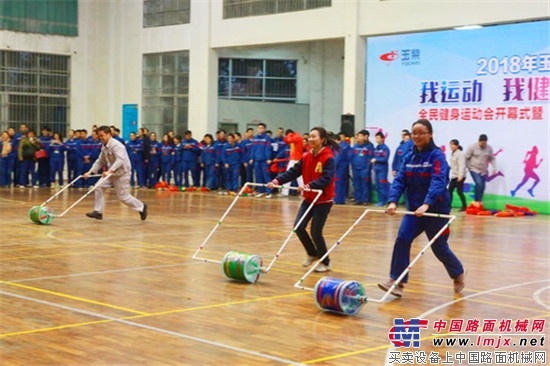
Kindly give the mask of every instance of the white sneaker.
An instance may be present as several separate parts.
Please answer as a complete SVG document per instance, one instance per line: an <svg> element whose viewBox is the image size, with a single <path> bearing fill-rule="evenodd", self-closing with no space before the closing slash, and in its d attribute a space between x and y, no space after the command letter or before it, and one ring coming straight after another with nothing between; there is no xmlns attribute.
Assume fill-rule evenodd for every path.
<svg viewBox="0 0 550 366"><path fill-rule="evenodd" d="M272 198L272 194L268 194L264 197L267 199L268 199Z"/></svg>
<svg viewBox="0 0 550 366"><path fill-rule="evenodd" d="M257 198L260 198L266 195L264 194L266 193L258 193L254 196Z"/></svg>
<svg viewBox="0 0 550 366"><path fill-rule="evenodd" d="M302 264L303 267L308 267L312 264L318 259L317 257L309 256L308 256L304 262Z"/></svg>
<svg viewBox="0 0 550 366"><path fill-rule="evenodd" d="M321 263L313 270L316 272L326 272L331 270L331 266L330 265L326 265L322 263Z"/></svg>

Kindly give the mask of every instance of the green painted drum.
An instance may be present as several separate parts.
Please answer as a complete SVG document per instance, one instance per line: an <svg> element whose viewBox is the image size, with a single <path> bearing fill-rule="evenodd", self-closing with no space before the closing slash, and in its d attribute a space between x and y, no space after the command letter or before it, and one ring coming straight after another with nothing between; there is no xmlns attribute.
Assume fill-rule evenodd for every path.
<svg viewBox="0 0 550 366"><path fill-rule="evenodd" d="M46 206L33 206L29 211L29 217L31 221L38 224L49 225L53 220L55 216L53 210Z"/></svg>
<svg viewBox="0 0 550 366"><path fill-rule="evenodd" d="M362 306L367 300L363 286L359 283L355 281L346 281L330 277L324 277L317 282L314 288L314 298L316 303L322 310L327 311L334 312L346 315L354 315L358 313Z"/></svg>
<svg viewBox="0 0 550 366"><path fill-rule="evenodd" d="M223 271L227 278L254 283L259 279L262 269L263 260L260 256L233 251L230 251L224 255L221 262Z"/></svg>

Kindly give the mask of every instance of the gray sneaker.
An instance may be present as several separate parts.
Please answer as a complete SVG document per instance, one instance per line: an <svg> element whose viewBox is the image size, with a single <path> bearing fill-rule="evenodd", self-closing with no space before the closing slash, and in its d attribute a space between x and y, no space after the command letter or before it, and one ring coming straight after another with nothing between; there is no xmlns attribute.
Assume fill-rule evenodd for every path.
<svg viewBox="0 0 550 366"><path fill-rule="evenodd" d="M302 264L303 267L308 267L316 261L317 261L318 258L313 256L308 256L304 262Z"/></svg>
<svg viewBox="0 0 550 366"><path fill-rule="evenodd" d="M329 265L326 265L322 263L319 263L314 270L316 272L327 272L331 270L333 268Z"/></svg>

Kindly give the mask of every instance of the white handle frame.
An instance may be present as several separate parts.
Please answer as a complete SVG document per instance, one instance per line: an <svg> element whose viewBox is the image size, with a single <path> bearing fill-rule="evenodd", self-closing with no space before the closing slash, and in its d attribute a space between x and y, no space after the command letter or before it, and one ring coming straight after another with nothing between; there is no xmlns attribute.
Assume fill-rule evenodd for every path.
<svg viewBox="0 0 550 366"><path fill-rule="evenodd" d="M258 187L266 187L267 184L247 182L243 186L230 205L204 240L199 246L193 255L192 259L213 263L221 264L221 260L211 259L199 257L199 253L203 250L209 240L222 223L239 199L243 194L247 187L251 186ZM283 243L270 262L268 266L261 269L262 273L267 273L275 263L290 240L295 231L303 221L314 205L318 200L322 193L323 190L311 189L306 191L316 192L316 196L297 223L290 232ZM282 188L284 186L277 185L272 188ZM297 190L297 187L284 187L287 188Z"/></svg>
<svg viewBox="0 0 550 366"><path fill-rule="evenodd" d="M105 176L104 176L98 180L94 186L90 189L81 197L70 206L64 211L60 214L55 216L58 217L62 217L69 211L89 195L98 187L104 182L108 180L111 176L113 174L109 174ZM90 175L90 176L85 179L87 179L93 177L103 176L101 175Z"/></svg>
<svg viewBox="0 0 550 366"><path fill-rule="evenodd" d="M380 299L369 299L370 302L384 302L391 293L391 292L409 272L413 266L433 243L436 241L456 218L456 216L443 214L431 213L424 213L423 216L429 217L444 218L449 220L440 230L422 249L386 292ZM304 290L308 290L313 291L314 289L309 287L305 287L303 284L305 280L326 257L341 244L344 239L359 223L368 213L375 213L384 214L388 213L384 210L366 209L350 227L346 231L312 267L294 284L294 287ZM415 212L409 211L395 211L395 214L406 215L415 215Z"/></svg>

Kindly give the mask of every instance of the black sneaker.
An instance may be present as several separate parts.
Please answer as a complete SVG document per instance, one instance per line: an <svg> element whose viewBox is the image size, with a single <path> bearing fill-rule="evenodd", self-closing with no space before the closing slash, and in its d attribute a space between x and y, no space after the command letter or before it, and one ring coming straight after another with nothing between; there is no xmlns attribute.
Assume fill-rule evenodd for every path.
<svg viewBox="0 0 550 366"><path fill-rule="evenodd" d="M144 207L142 211L140 213L140 217L142 221L146 220L146 219L148 215L147 208L147 204L144 203Z"/></svg>
<svg viewBox="0 0 550 366"><path fill-rule="evenodd" d="M86 214L87 217L93 218L98 220L102 220L102 213L98 213L100 212L94 210L94 211L87 213Z"/></svg>

